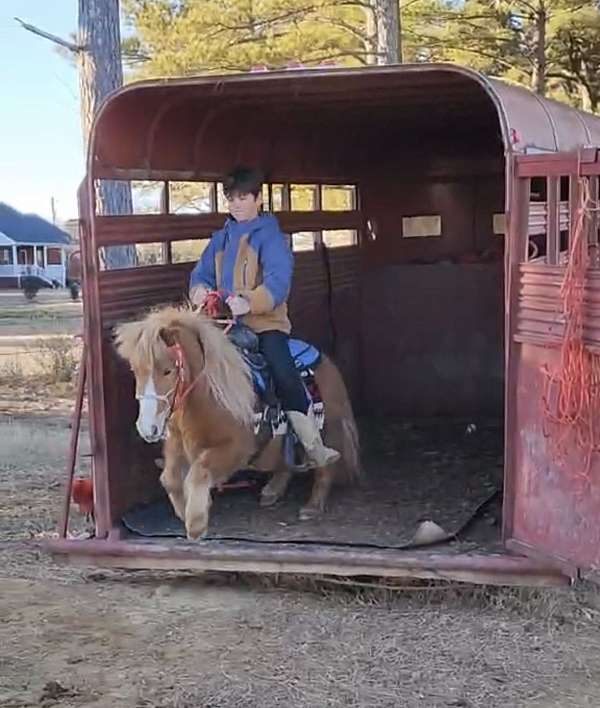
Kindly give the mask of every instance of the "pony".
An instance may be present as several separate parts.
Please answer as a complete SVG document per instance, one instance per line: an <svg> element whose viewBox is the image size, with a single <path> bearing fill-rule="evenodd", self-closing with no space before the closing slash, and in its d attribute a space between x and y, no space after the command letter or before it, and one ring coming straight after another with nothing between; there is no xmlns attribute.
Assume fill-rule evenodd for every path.
<svg viewBox="0 0 600 708"><path fill-rule="evenodd" d="M147 442L163 441L164 466L160 479L176 514L184 522L188 540L203 538L208 530L212 488L224 485L238 470L251 469L272 475L260 494L260 505L268 507L283 498L292 474L284 452L283 436L272 436L264 444L255 433L255 410L258 402L250 371L240 352L217 323L203 313L184 307L166 307L149 313L143 320L123 323L116 327L116 350L129 364L134 376L139 410L136 426L139 434ZM323 355L314 373L325 411L325 441L341 453L341 459L331 467L315 469L310 498L300 511L300 520L315 519L324 512L328 496L334 481L349 483L358 482L361 474L358 431L347 391L339 370L329 358Z"/></svg>

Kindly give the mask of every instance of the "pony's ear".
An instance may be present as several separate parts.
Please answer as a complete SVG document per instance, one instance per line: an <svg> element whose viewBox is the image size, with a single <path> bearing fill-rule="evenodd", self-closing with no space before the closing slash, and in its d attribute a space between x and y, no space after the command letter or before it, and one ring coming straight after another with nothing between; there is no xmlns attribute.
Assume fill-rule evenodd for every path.
<svg viewBox="0 0 600 708"><path fill-rule="evenodd" d="M167 347L171 347L179 343L179 332L178 328L172 327L164 327L159 330L159 335Z"/></svg>
<svg viewBox="0 0 600 708"><path fill-rule="evenodd" d="M141 322L128 322L121 324L114 328L114 341L117 352L123 359L129 359L132 352L139 342L143 331L143 327Z"/></svg>

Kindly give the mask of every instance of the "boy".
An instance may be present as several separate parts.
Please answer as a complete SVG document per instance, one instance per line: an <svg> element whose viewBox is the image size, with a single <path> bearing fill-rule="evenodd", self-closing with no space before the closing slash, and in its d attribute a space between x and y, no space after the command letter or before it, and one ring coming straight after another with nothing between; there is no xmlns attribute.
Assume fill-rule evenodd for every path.
<svg viewBox="0 0 600 708"><path fill-rule="evenodd" d="M306 391L290 353L288 343L291 326L288 316L287 305L293 269L292 253L275 217L262 212L262 176L257 170L240 166L225 177L223 185L230 213L222 229L215 232L190 276L190 300L198 306L202 306L209 290L223 290L229 294L227 301L233 315L258 334L260 350L270 367L279 399L298 438L305 449L310 462L318 468L332 464L341 457L338 452L324 445L310 406Z"/></svg>

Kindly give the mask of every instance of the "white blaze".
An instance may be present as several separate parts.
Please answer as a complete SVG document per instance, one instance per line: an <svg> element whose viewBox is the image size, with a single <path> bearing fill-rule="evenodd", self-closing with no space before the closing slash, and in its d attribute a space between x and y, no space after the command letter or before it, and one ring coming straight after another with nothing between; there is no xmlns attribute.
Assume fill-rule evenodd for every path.
<svg viewBox="0 0 600 708"><path fill-rule="evenodd" d="M140 436L146 440L151 441L158 439L160 433L162 433L162 427L165 423L159 419L165 416L157 416L159 400L157 396L155 385L152 376L148 376L142 395L138 396L139 406L139 413L136 425Z"/></svg>

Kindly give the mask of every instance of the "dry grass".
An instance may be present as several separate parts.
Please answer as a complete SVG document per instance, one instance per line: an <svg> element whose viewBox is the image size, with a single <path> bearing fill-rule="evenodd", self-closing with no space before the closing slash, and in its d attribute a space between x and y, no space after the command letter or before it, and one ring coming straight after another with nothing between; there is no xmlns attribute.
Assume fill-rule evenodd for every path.
<svg viewBox="0 0 600 708"><path fill-rule="evenodd" d="M68 705L85 705L93 696L100 706L198 707L279 706L315 707L468 706L486 708L557 707L600 706L600 690L597 677L600 640L594 623L577 612L546 612L546 593L524 599L506 591L494 591L491 603L485 590L443 594L435 601L399 594L387 599L366 594L284 586L266 588L252 577L209 575L201 578L171 573L108 573L94 572L28 586L19 577L5 583L5 605L22 613L11 629L20 633L19 667L13 663L5 677L15 697L36 698L47 681L55 680L82 699ZM568 609L581 603L560 591L555 600ZM17 689L16 676L32 675L27 689ZM24 589L29 592L28 607L24 610Z"/></svg>
<svg viewBox="0 0 600 708"><path fill-rule="evenodd" d="M13 385L24 385L28 383L49 384L72 383L75 378L81 354L81 343L71 337L53 337L41 338L33 345L20 347L1 354L0 361L0 380L11 381Z"/></svg>
<svg viewBox="0 0 600 708"><path fill-rule="evenodd" d="M73 381L75 377L81 354L81 345L69 338L56 338L58 339L47 340L42 344L41 351L38 355L41 360L40 365L45 374L47 382L51 384L58 383L69 383Z"/></svg>
<svg viewBox="0 0 600 708"><path fill-rule="evenodd" d="M65 427L58 427L45 424L37 425L7 418L0 422L0 450L2 450L1 469L22 470L33 467L45 469L58 467L65 457L68 447L70 431Z"/></svg>

